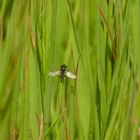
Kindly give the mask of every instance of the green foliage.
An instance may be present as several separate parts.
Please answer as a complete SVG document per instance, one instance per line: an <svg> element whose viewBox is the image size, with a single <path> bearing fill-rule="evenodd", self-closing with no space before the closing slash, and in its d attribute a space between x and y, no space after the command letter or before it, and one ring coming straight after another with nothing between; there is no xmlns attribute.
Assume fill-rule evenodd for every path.
<svg viewBox="0 0 140 140"><path fill-rule="evenodd" d="M0 3L0 140L20 140L24 139L41 140L76 140L135 140L139 139L138 130L140 127L140 90L139 86L140 80L140 63L139 59L140 45L140 22L139 18L140 8L140 0L109 0L105 1L79 0L34 0L30 1L24 0L20 1L16 0L2 0ZM48 76L48 72L59 69L61 64L66 64L69 70L78 75L76 80L67 78L61 83L59 76L54 77Z"/></svg>

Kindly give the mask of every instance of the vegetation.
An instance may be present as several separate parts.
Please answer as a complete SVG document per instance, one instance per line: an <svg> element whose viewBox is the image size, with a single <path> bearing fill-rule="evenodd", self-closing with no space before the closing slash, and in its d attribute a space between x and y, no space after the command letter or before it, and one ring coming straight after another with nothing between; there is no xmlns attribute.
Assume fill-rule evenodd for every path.
<svg viewBox="0 0 140 140"><path fill-rule="evenodd" d="M139 58L140 46L140 1L138 0L75 0L34 0L30 1L26 0L2 0L0 3L0 140L25 140L29 139L34 140L122 140L135 140L140 139L138 132L140 125L140 90L139 86L140 80L140 62ZM62 83L59 76L54 77L48 76L49 71L58 70L61 64L66 64L69 70L77 75L76 81L67 77Z"/></svg>

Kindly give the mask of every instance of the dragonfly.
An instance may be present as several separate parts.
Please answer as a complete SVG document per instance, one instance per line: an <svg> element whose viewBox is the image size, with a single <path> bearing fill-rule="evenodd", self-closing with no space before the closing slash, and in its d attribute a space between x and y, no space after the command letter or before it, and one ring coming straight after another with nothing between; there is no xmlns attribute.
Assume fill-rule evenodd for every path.
<svg viewBox="0 0 140 140"><path fill-rule="evenodd" d="M53 77L56 76L60 76L61 80L61 83L63 81L66 76L72 79L76 79L78 77L76 75L69 71L68 70L67 66L64 64L63 63L60 67L60 69L53 71L49 72L48 75Z"/></svg>

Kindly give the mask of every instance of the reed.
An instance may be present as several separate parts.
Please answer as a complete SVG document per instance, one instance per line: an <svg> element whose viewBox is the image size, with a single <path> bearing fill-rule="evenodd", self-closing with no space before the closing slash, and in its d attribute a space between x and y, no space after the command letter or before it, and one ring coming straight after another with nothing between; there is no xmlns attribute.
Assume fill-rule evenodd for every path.
<svg viewBox="0 0 140 140"><path fill-rule="evenodd" d="M53 0L49 1L41 0L34 0L30 1L24 0L2 0L0 3L0 140L20 140L24 139L41 140L88 140L134 140L140 139L139 133L140 123L140 90L139 86L140 78L140 62L139 57L140 47L140 20L139 16L140 10L140 0L113 0L100 1L84 0ZM47 74L51 71L59 69L61 64L67 64L68 70L76 74L78 79L71 79L66 76L62 83L59 76L52 77Z"/></svg>

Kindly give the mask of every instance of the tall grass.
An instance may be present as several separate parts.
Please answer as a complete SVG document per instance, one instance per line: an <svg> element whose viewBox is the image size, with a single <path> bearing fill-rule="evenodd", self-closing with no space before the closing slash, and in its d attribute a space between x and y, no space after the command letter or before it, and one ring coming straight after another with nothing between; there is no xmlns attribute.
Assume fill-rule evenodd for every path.
<svg viewBox="0 0 140 140"><path fill-rule="evenodd" d="M0 2L0 140L15 140L20 139L45 140L64 140L62 139L71 140L128 140L140 139L138 130L140 126L140 112L139 108L140 102L140 91L139 87L140 77L140 63L139 59L140 45L140 19L139 15L140 11L140 0L108 0L104 1L82 0L53 0L49 1L41 0L34 0L30 1L24 0L4 0ZM64 63L67 65L68 69L77 75L77 79L73 80L68 78L61 82L59 77L49 77L47 72L59 69L60 65Z"/></svg>

